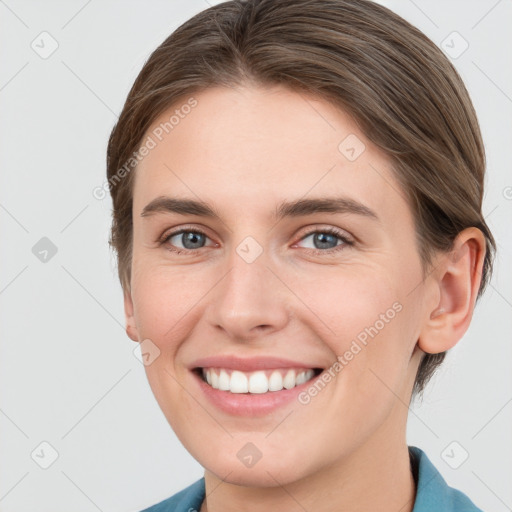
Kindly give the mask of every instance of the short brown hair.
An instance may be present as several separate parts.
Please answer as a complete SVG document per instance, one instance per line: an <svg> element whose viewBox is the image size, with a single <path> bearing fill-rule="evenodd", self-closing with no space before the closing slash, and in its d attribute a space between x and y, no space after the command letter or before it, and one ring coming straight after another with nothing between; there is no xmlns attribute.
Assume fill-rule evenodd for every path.
<svg viewBox="0 0 512 512"><path fill-rule="evenodd" d="M418 247L424 271L428 271L435 251L448 251L458 233L470 226L478 227L487 239L479 299L491 275L495 243L481 212L484 186L485 154L476 114L462 79L440 49L424 34L392 11L368 0L231 0L204 10L180 26L151 54L132 86L118 121L111 133L107 151L107 177L113 202L113 219L110 243L117 253L119 276L124 290L130 290L132 243L132 208L133 172L126 172L126 163L138 149L148 128L160 114L183 97L217 86L235 87L250 84L265 86L282 85L297 92L305 92L338 106L351 115L367 138L391 158L394 172L404 191L415 217ZM414 385L414 393L420 392L445 356L444 352L437 354L426 354L421 361Z"/></svg>

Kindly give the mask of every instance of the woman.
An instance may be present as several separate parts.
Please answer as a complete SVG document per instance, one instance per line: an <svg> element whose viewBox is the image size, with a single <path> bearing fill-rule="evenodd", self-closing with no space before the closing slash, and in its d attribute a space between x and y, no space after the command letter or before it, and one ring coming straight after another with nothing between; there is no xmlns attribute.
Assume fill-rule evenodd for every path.
<svg viewBox="0 0 512 512"><path fill-rule="evenodd" d="M142 346L148 380L161 409L184 446L205 469L204 478L147 511L291 510L478 511L468 496L449 487L421 449L406 444L407 406L468 328L476 302L490 277L495 243L481 213L485 163L483 146L475 112L461 78L440 50L426 36L390 10L366 0L233 0L207 9L186 22L154 51L135 81L108 145L108 179L113 202L112 244L118 254L119 274L124 292L127 335Z"/></svg>

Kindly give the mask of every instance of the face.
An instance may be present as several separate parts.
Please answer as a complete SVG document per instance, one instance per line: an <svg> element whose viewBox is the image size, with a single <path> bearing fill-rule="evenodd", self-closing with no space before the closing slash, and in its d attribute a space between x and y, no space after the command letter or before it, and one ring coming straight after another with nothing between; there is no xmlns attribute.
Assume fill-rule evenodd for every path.
<svg viewBox="0 0 512 512"><path fill-rule="evenodd" d="M133 338L148 346L147 377L159 405L182 443L208 472L233 483L268 487L299 480L337 466L368 446L377 451L383 440L404 434L407 408L418 361L416 343L428 307L415 235L413 215L384 155L370 143L348 115L326 102L278 87L269 88L210 89L194 96L197 103L190 109L175 105L158 118L147 133L156 143L135 171L133 207L133 250L131 292L125 295L126 318ZM162 136L161 123L167 122L176 109L186 113Z"/></svg>

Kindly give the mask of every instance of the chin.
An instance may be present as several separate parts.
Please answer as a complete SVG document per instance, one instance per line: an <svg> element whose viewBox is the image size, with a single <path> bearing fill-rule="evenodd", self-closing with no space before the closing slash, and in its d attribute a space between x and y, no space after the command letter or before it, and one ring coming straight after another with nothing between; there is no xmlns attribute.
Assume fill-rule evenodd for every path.
<svg viewBox="0 0 512 512"><path fill-rule="evenodd" d="M247 487L260 488L270 488L288 484L301 478L297 475L292 475L282 472L270 465L270 468L261 467L257 469L256 467L250 468L240 468L226 465L220 468L217 466L208 470L226 483Z"/></svg>
<svg viewBox="0 0 512 512"><path fill-rule="evenodd" d="M308 469L300 461L269 453L265 454L251 466L246 466L243 461L243 455L241 462L235 453L228 457L219 457L218 453L209 458L201 457L196 460L209 472L213 474L219 479L231 484L249 487L275 487L288 484L306 477Z"/></svg>

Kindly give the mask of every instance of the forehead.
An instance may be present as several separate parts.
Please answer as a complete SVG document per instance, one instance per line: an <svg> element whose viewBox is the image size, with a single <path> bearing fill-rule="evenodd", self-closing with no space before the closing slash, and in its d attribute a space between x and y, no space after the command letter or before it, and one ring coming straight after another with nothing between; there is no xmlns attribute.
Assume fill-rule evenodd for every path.
<svg viewBox="0 0 512 512"><path fill-rule="evenodd" d="M367 139L349 115L326 101L281 87L265 88L248 87L236 89L212 88L182 99L160 115L146 133L144 140L151 138L153 147L137 166L134 189L134 210L140 212L147 202L161 195L195 197L215 205L219 210L231 208L235 214L259 214L283 200L312 196L350 196L384 213L390 205L396 211L397 205L407 208L401 189L393 175L388 157Z"/></svg>

